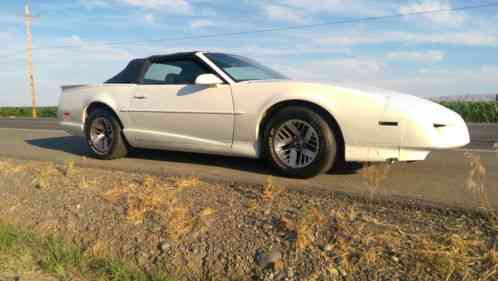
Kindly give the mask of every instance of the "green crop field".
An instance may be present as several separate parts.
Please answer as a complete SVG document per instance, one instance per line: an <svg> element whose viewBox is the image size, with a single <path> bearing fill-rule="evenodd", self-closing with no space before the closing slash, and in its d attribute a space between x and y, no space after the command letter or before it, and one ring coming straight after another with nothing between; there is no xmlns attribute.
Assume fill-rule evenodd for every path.
<svg viewBox="0 0 498 281"><path fill-rule="evenodd" d="M32 117L32 111L31 107L0 107L0 117ZM49 107L40 107L37 109L38 117L47 118L55 118L57 113L57 107L53 106Z"/></svg>
<svg viewBox="0 0 498 281"><path fill-rule="evenodd" d="M461 115L466 122L491 123L498 123L498 102L441 102L441 104L450 109L455 111Z"/></svg>

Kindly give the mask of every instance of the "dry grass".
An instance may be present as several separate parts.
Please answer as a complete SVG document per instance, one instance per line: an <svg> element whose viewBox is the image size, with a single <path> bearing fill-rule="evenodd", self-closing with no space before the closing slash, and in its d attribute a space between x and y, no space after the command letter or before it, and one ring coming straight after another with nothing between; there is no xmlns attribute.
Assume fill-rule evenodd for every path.
<svg viewBox="0 0 498 281"><path fill-rule="evenodd" d="M249 199L247 203L247 207L250 212L253 212L257 210L259 206L258 201L255 199Z"/></svg>
<svg viewBox="0 0 498 281"><path fill-rule="evenodd" d="M24 170L25 170L26 167L22 165L18 165L9 161L0 161L0 175L10 175L15 174Z"/></svg>
<svg viewBox="0 0 498 281"><path fill-rule="evenodd" d="M469 165L470 171L465 183L466 190L476 197L480 208L486 211L492 224L494 228L498 230L498 214L489 201L488 192L484 182L486 175L486 169L481 160L480 156L472 153L466 152L464 155Z"/></svg>
<svg viewBox="0 0 498 281"><path fill-rule="evenodd" d="M77 187L81 189L89 189L97 186L97 180L94 179L90 180L89 181L88 177L82 176L77 183Z"/></svg>
<svg viewBox="0 0 498 281"><path fill-rule="evenodd" d="M464 155L468 162L470 169L470 171L466 181L466 185L467 190L478 197L480 207L487 210L491 208L487 193L486 188L484 184L484 179L486 175L486 169L482 163L480 156L472 153L466 152Z"/></svg>
<svg viewBox="0 0 498 281"><path fill-rule="evenodd" d="M486 260L490 267L498 267L498 250L492 249L487 253Z"/></svg>
<svg viewBox="0 0 498 281"><path fill-rule="evenodd" d="M315 235L319 230L320 227L325 223L325 219L320 212L316 207L304 208L296 219L292 219L287 217L282 217L280 221L280 227L284 229L288 232L293 233L295 237L295 241L296 249L300 252L304 251L314 243L315 239Z"/></svg>
<svg viewBox="0 0 498 281"><path fill-rule="evenodd" d="M201 183L198 179L193 177L185 178L177 178L167 181L163 181L157 177L146 175L141 182L127 181L122 181L114 184L114 187L101 195L107 201L113 204L124 204L125 215L128 222L135 224L139 224L143 223L149 214L154 214L161 219L161 223L166 229L168 237L171 241L181 241L186 234L195 231L199 233L207 230L210 221L216 213L214 209L208 208L201 210L198 214L194 214L191 203L180 200L178 195L182 192L184 188L193 187Z"/></svg>
<svg viewBox="0 0 498 281"><path fill-rule="evenodd" d="M198 177L194 176L188 176L184 177L179 177L173 178L174 186L181 189L184 188L191 188L200 186L202 183L202 182Z"/></svg>
<svg viewBox="0 0 498 281"><path fill-rule="evenodd" d="M367 185L368 191L369 189L370 198L373 199L374 195L378 190L383 182L387 179L390 169L390 165L386 163L365 163L363 169L361 170L361 174L365 181Z"/></svg>
<svg viewBox="0 0 498 281"><path fill-rule="evenodd" d="M140 183L133 181L125 181L123 180L112 183L113 187L109 190L103 193L102 197L107 201L114 204L119 203L123 203L125 206L125 214L129 222L136 224L142 223L147 213L156 210L162 210L168 207L167 203L171 199L172 195L171 190L165 190L164 186L159 186L157 178L150 176L145 176L142 182Z"/></svg>
<svg viewBox="0 0 498 281"><path fill-rule="evenodd" d="M271 176L266 178L266 182L262 187L262 189L255 192L251 195L251 199L248 200L246 204L247 209L251 212L255 212L259 210L263 211L265 215L269 215L273 207L275 207L274 204L280 202L276 199L281 195L282 195L285 189L273 183L273 179Z"/></svg>
<svg viewBox="0 0 498 281"><path fill-rule="evenodd" d="M273 178L271 176L267 178L266 183L263 187L263 189L261 193L261 199L269 201L273 201L279 195L284 191L281 187L274 184L273 182Z"/></svg>
<svg viewBox="0 0 498 281"><path fill-rule="evenodd" d="M63 165L62 167L62 171L63 175L67 177L71 177L75 175L76 172L75 163L73 160L65 160Z"/></svg>
<svg viewBox="0 0 498 281"><path fill-rule="evenodd" d="M34 176L34 178L32 182L36 188L41 189L46 189L50 187L50 182L52 178L58 175L59 175L59 171L55 166L53 163L49 162L50 163L44 163L37 166L36 168L32 167L32 172Z"/></svg>
<svg viewBox="0 0 498 281"><path fill-rule="evenodd" d="M108 251L108 247L107 242L106 242L102 240L96 240L92 245L92 246L87 249L88 254L98 257L103 257L107 255Z"/></svg>
<svg viewBox="0 0 498 281"><path fill-rule="evenodd" d="M417 255L422 261L431 266L434 271L444 280L451 280L452 277L457 274L464 275L469 273L472 264L483 259L482 257L478 257L477 249L485 247L484 241L471 239L456 234L452 234L446 239L440 242L435 241L429 237L422 237L418 243L419 249L415 251Z"/></svg>
<svg viewBox="0 0 498 281"><path fill-rule="evenodd" d="M273 223L274 216L281 216L278 234L282 232L291 242L290 246L282 249L285 260L275 266L284 271L286 266L293 266L300 275L305 280L365 280L381 280L385 271L391 272L398 270L402 276L399 280L417 280L410 277L420 276L421 280L471 280L486 281L497 280L498 254L496 242L491 240L487 228L481 226L482 222L468 223L468 215L463 219L421 211L403 211L404 220L392 220L393 212L387 212L391 217L383 217L384 209L374 210L372 205L351 201L341 204L340 199L331 201L321 198L315 198L309 201L304 197L293 198L294 193L282 194L282 190L269 178L266 184L258 189L251 188L245 201L248 210L273 211L271 215L264 213L264 220ZM150 220L161 225L160 233L178 250L191 243L214 237L205 233L217 218L227 215L217 213L217 203L206 201L188 200L200 190L194 188L203 183L194 177L172 178L145 176L126 177L120 176L101 177L108 189L100 194L101 198L124 211L125 222L132 224L141 224ZM25 171L37 178L49 178L52 184L72 182L81 188L97 187L96 182L89 181L81 169L76 176L62 177L65 168L44 164L16 166L9 162L0 162L0 173L7 171ZM486 172L479 158L465 155L471 169L466 187L476 198L483 209L490 205L484 184ZM85 254L102 257L109 250L106 241L96 241L86 248ZM376 187L374 193L388 174L382 170L373 169L368 183ZM40 225L36 231L50 233L54 232L52 221ZM188 262L194 259L186 252L177 254ZM185 265L186 270L197 271L196 263ZM242 210L242 215L262 215ZM100 186L90 192L101 192ZM466 229L467 223L473 227ZM219 212L226 211L220 207Z"/></svg>

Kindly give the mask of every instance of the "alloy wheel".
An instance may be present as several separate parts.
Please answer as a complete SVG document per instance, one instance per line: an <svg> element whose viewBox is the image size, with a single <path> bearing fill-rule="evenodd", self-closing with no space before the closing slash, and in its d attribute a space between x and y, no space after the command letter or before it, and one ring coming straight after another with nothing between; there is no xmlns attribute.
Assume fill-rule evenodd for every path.
<svg viewBox="0 0 498 281"><path fill-rule="evenodd" d="M294 169L307 167L314 162L318 155L320 147L319 146L319 136L317 132L308 122L297 119L293 119L287 121L280 126L276 131L273 144L274 145L274 149L280 161L281 161L287 166Z"/></svg>

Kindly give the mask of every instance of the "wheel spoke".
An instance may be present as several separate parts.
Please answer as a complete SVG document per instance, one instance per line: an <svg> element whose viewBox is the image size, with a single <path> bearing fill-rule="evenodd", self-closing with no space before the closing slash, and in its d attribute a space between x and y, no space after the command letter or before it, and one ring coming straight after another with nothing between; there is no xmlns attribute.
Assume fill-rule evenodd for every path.
<svg viewBox="0 0 498 281"><path fill-rule="evenodd" d="M302 134L300 132L299 130L295 125L294 123L288 123L290 124L286 124L288 125L283 128L286 128L292 135L292 137L296 137Z"/></svg>
<svg viewBox="0 0 498 281"><path fill-rule="evenodd" d="M104 151L108 151L109 147L109 145L106 137L105 137L101 140L102 146L102 150Z"/></svg>
<svg viewBox="0 0 498 281"><path fill-rule="evenodd" d="M293 138L291 136L287 136L281 132L280 132L278 136L279 140L278 146L283 146L287 145L293 141Z"/></svg>
<svg viewBox="0 0 498 281"><path fill-rule="evenodd" d="M297 164L297 150L295 149L290 149L289 159L288 161L291 166L296 166Z"/></svg>
<svg viewBox="0 0 498 281"><path fill-rule="evenodd" d="M311 129L311 127L307 127L307 128L306 132L304 136L304 140L307 144L314 136L314 130Z"/></svg>
<svg viewBox="0 0 498 281"><path fill-rule="evenodd" d="M95 143L98 143L102 141L105 137L105 135L101 133L102 134L97 135L94 140Z"/></svg>
<svg viewBox="0 0 498 281"><path fill-rule="evenodd" d="M303 155L308 156L306 157L312 158L316 157L316 153L308 149L303 149L302 151Z"/></svg>

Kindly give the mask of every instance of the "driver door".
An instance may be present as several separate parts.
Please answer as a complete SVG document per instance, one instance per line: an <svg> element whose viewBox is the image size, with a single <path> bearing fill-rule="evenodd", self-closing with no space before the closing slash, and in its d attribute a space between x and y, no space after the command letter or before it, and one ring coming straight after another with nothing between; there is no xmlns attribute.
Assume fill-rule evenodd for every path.
<svg viewBox="0 0 498 281"><path fill-rule="evenodd" d="M232 144L234 119L232 94L230 85L226 84L215 86L209 86L195 85L195 80L200 74L211 73L208 69L196 61L187 59L167 61L152 62L145 74L143 84L137 85L135 93L130 102L129 115L131 126L129 131L133 131L134 141L143 147L193 151L222 151L230 149Z"/></svg>

